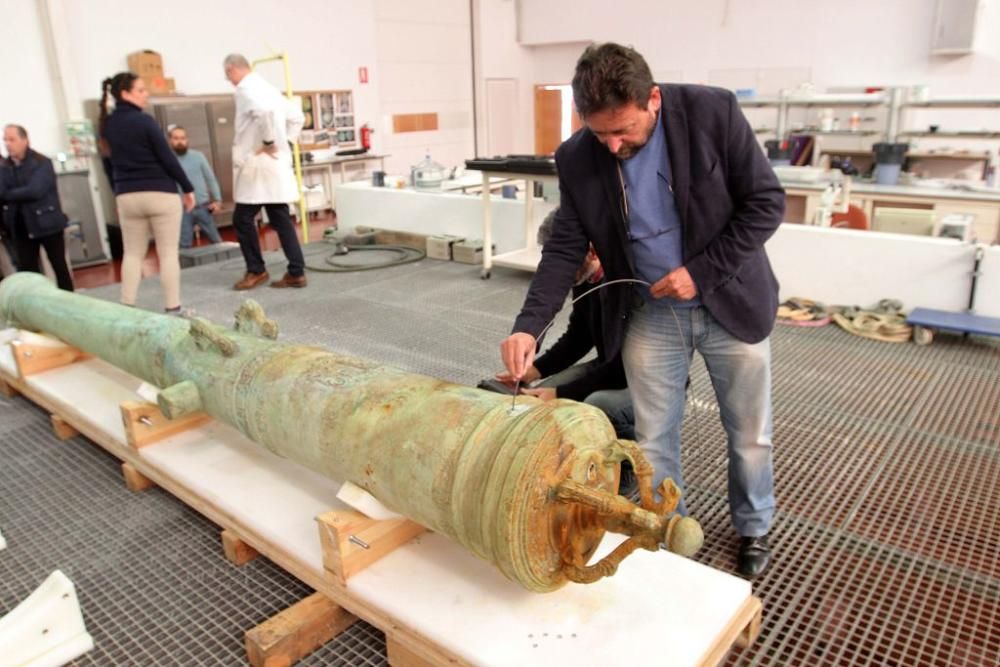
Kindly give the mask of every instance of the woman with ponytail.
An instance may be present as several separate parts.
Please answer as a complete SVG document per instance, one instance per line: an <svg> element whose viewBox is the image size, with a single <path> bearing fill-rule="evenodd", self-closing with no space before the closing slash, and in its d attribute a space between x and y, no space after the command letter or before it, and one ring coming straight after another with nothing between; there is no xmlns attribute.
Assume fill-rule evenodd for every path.
<svg viewBox="0 0 1000 667"><path fill-rule="evenodd" d="M141 111L146 105L148 94L143 81L132 72L122 72L103 82L99 126L99 145L102 156L109 158L111 169L110 179L115 193L124 249L121 300L125 305L134 305L142 275L142 265L151 236L155 240L160 269L160 281L164 292L166 313L181 313L178 248L182 215L182 200L177 197L178 185L183 193L183 207L190 212L194 205L193 188L155 120ZM114 112L108 114L109 95L115 102Z"/></svg>

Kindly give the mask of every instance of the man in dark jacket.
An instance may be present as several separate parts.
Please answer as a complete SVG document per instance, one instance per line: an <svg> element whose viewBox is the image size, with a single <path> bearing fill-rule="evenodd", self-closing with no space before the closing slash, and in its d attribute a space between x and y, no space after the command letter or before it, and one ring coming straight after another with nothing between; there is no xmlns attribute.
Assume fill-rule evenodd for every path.
<svg viewBox="0 0 1000 667"><path fill-rule="evenodd" d="M66 259L64 232L67 221L60 204L54 168L49 159L31 149L26 129L17 125L7 125L4 129L4 143L9 157L0 166L0 197L5 234L11 234L15 263L19 271L41 272L39 249L44 248L61 289L73 291L73 281Z"/></svg>
<svg viewBox="0 0 1000 667"><path fill-rule="evenodd" d="M684 387L693 350L699 350L710 372L728 442L730 515L740 539L737 569L752 578L765 570L770 559L767 536L774 513L771 425L769 336L777 309L777 284L763 247L782 220L785 196L733 95L721 89L689 85L656 85L642 56L630 48L605 43L588 47L578 61L573 82L574 100L585 126L561 146L556 154L561 193L560 214L512 334L501 347L505 365L515 377L522 377L534 357L537 336L562 304L590 242L596 249L609 281L625 278L642 279L649 287L616 286L604 337L611 350L621 348L634 404L638 442L654 467L654 485L669 476L683 489L680 461L680 431L684 402Z"/></svg>

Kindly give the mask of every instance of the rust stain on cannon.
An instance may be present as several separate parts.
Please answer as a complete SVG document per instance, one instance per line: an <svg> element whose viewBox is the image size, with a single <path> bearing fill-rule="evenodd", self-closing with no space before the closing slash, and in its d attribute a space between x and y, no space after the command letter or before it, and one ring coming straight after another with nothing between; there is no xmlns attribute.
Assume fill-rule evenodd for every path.
<svg viewBox="0 0 1000 667"><path fill-rule="evenodd" d="M24 329L45 332L161 388L160 406L175 417L199 409L234 427L263 447L321 474L364 487L389 508L451 538L476 555L494 563L504 575L535 592L551 591L570 581L591 582L614 573L622 559L638 548L656 550L660 544L688 556L700 547L703 535L696 521L673 514L680 495L670 482L653 491L651 468L633 442L617 440L608 419L594 407L563 400L544 403L530 396L518 398L518 411L510 411L510 398L312 347L275 342L277 327L256 303L246 302L237 313L235 332L198 318L188 320L155 314L58 290L39 274L21 273L0 282L0 318ZM640 484L640 506L616 495L617 466L624 459L631 460ZM594 550L609 529L629 537L608 556L590 565Z"/></svg>

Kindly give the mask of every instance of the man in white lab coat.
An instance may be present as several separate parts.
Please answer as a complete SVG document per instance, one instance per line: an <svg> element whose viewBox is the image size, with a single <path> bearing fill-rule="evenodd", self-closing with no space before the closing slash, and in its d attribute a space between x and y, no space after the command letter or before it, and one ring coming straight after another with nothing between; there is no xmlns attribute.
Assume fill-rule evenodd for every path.
<svg viewBox="0 0 1000 667"><path fill-rule="evenodd" d="M262 255L255 220L261 207L265 207L270 225L276 232L288 262L287 272L281 279L270 283L271 288L305 287L307 283L303 253L290 218L288 203L298 199L298 191L292 166L292 156L289 142L296 140L305 121L301 109L258 74L252 71L246 58L237 53L225 57L224 66L227 79L236 87L235 100L236 113L233 151L235 207L233 221L247 268L245 276L233 286L237 290L249 290L267 281L269 277Z"/></svg>

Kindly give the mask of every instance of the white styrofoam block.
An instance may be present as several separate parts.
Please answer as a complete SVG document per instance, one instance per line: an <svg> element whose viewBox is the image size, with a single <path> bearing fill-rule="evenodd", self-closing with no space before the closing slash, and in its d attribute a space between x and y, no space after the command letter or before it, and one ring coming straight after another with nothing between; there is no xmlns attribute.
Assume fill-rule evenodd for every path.
<svg viewBox="0 0 1000 667"><path fill-rule="evenodd" d="M379 520L391 520L403 518L401 515L390 510L368 492L351 482L347 481L343 483L336 497L344 503L359 512L372 519Z"/></svg>
<svg viewBox="0 0 1000 667"><path fill-rule="evenodd" d="M7 545L6 541L3 536L1 532L0 534L0 550L1 550L5 549Z"/></svg>
<svg viewBox="0 0 1000 667"><path fill-rule="evenodd" d="M957 240L853 230L824 228L783 223L765 246L780 285L780 300L796 297L810 298L827 304L870 306L885 298L902 300L906 311L918 307L960 311L968 306L975 247Z"/></svg>
<svg viewBox="0 0 1000 667"><path fill-rule="evenodd" d="M158 388L146 382L142 382L137 389L135 393L145 401L153 404L157 403L159 392Z"/></svg>
<svg viewBox="0 0 1000 667"><path fill-rule="evenodd" d="M0 619L0 654L4 665L15 665L19 667L59 667L92 649L94 645L91 636L87 633L75 589L71 581L60 571L56 570L27 598L11 611Z"/></svg>

